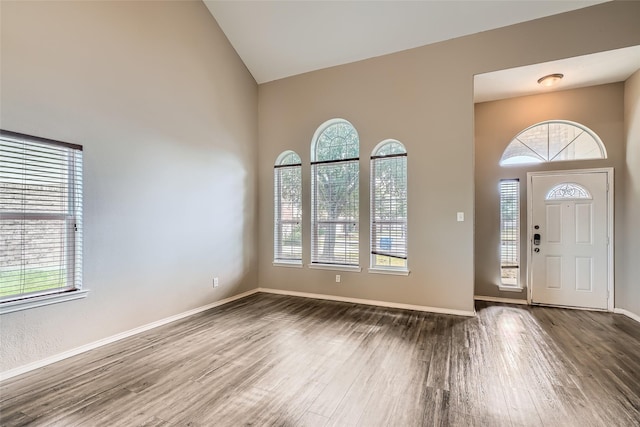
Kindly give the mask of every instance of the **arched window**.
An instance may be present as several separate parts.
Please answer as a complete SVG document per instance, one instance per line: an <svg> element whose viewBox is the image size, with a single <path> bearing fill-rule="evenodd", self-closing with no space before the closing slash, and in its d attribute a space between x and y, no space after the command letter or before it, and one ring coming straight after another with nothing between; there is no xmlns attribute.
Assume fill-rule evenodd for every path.
<svg viewBox="0 0 640 427"><path fill-rule="evenodd" d="M536 124L520 132L510 143L505 150L500 161L500 165L513 165L549 162L607 158L606 150L600 138L591 130L580 124L567 121L554 120Z"/></svg>
<svg viewBox="0 0 640 427"><path fill-rule="evenodd" d="M348 121L341 119L333 119L322 124L315 133L311 145L312 190L311 195L311 225L312 229L311 244L311 264L330 264L340 266L359 266L359 139L357 131Z"/></svg>
<svg viewBox="0 0 640 427"><path fill-rule="evenodd" d="M280 263L297 264L302 264L302 194L301 159L294 151L285 151L278 156L274 168L274 262Z"/></svg>
<svg viewBox="0 0 640 427"><path fill-rule="evenodd" d="M590 192L584 187L578 184L574 183L563 183L557 185L550 190L547 194L545 200L561 200L584 199L592 199Z"/></svg>
<svg viewBox="0 0 640 427"><path fill-rule="evenodd" d="M371 200L371 268L393 271L407 271L407 152L402 143L394 140L386 140L377 145L372 152L371 161L371 181L370 186Z"/></svg>

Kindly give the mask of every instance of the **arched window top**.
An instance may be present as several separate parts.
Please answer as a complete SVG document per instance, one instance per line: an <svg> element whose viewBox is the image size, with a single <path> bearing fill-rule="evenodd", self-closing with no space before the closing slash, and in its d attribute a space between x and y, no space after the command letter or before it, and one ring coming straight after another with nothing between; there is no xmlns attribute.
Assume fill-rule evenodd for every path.
<svg viewBox="0 0 640 427"><path fill-rule="evenodd" d="M607 159L606 148L600 138L591 130L585 126L574 122L559 120L552 120L539 123L529 127L518 134L510 143L505 150L500 161L500 165L511 165L592 159Z"/></svg>
<svg viewBox="0 0 640 427"><path fill-rule="evenodd" d="M319 162L337 160L357 159L359 156L359 139L358 134L354 126L349 122L343 119L332 119L322 124L316 131L313 138L311 148L311 162Z"/></svg>
<svg viewBox="0 0 640 427"><path fill-rule="evenodd" d="M584 187L578 184L574 183L561 183L552 188L547 194L545 200L556 200L579 199L592 199L590 192Z"/></svg>
<svg viewBox="0 0 640 427"><path fill-rule="evenodd" d="M299 155L295 152L290 150L288 150L281 153L276 160L275 166L290 166L301 165L301 159Z"/></svg>
<svg viewBox="0 0 640 427"><path fill-rule="evenodd" d="M407 153L405 148L403 144L396 140L389 139L381 142L375 147L372 153L372 158L378 158L391 156L402 155Z"/></svg>

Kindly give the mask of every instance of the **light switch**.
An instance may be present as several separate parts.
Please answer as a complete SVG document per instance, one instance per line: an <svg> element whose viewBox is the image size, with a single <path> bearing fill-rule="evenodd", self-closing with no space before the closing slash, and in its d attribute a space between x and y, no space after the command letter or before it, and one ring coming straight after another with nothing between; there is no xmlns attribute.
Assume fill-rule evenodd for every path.
<svg viewBox="0 0 640 427"><path fill-rule="evenodd" d="M464 212L457 212L457 221L459 222L463 222L464 220Z"/></svg>

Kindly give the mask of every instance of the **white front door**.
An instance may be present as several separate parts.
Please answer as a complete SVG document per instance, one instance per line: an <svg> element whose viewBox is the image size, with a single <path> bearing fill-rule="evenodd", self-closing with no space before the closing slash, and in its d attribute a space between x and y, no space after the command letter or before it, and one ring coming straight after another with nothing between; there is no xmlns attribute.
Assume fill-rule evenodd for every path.
<svg viewBox="0 0 640 427"><path fill-rule="evenodd" d="M532 303L599 309L608 309L608 301L609 254L608 247L608 171L604 170L595 172L530 175L531 209L530 235L531 261L530 271L531 299Z"/></svg>

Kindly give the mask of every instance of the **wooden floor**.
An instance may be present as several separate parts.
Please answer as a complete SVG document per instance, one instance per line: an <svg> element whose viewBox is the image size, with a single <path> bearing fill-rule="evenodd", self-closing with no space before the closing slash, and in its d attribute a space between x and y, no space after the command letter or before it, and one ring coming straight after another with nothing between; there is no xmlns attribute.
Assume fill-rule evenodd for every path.
<svg viewBox="0 0 640 427"><path fill-rule="evenodd" d="M640 324L618 314L478 303L478 317L468 318L264 294L258 294L11 379L0 385L0 422L1 426L237 426L241 425L310 426L640 426Z"/></svg>

